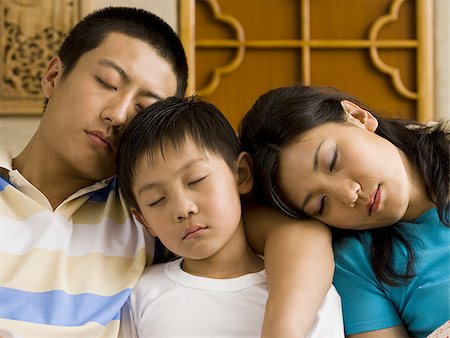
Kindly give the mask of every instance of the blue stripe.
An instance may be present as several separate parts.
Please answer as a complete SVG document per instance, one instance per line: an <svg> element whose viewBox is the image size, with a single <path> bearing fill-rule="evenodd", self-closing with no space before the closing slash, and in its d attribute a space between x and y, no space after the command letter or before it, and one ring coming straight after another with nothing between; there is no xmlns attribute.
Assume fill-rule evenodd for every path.
<svg viewBox="0 0 450 338"><path fill-rule="evenodd" d="M6 186L11 185L10 181L1 175L0 176L0 191L3 191L4 190Z"/></svg>
<svg viewBox="0 0 450 338"><path fill-rule="evenodd" d="M101 189L91 193L89 199L90 201L99 202L106 202L108 198L111 191L115 191L117 186L116 179L115 175L107 186Z"/></svg>
<svg viewBox="0 0 450 338"><path fill-rule="evenodd" d="M89 322L97 322L105 327L110 321L120 319L120 309L126 301L130 294L131 289L126 289L112 296L100 296L93 294L83 293L85 294L70 295L62 291L52 291L39 293L22 291L15 289L0 287L0 318L42 324L62 326L81 326Z"/></svg>

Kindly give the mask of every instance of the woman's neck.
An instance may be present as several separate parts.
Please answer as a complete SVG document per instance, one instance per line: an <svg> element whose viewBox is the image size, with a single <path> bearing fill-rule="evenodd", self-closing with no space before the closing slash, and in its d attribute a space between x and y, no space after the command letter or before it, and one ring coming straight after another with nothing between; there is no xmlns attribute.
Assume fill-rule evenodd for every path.
<svg viewBox="0 0 450 338"><path fill-rule="evenodd" d="M403 152L401 154L407 172L408 178L410 182L411 188L409 202L405 215L400 219L403 221L412 222L425 212L430 209L436 207L436 204L429 198L422 175L412 165Z"/></svg>

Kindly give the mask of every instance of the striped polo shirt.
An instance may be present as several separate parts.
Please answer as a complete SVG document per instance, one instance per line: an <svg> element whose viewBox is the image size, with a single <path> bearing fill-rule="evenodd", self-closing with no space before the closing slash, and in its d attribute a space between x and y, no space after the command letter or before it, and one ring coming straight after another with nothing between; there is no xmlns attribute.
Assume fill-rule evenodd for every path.
<svg viewBox="0 0 450 338"><path fill-rule="evenodd" d="M11 337L116 337L118 333L121 308L144 269L146 257L146 240L142 226L135 223L123 201L116 192L115 179L104 180L82 189L68 198L54 210L44 195L33 186L16 170L11 169L12 160L10 153L0 149L0 168L6 169L0 177L0 336ZM149 240L147 251L153 252L154 241Z"/></svg>

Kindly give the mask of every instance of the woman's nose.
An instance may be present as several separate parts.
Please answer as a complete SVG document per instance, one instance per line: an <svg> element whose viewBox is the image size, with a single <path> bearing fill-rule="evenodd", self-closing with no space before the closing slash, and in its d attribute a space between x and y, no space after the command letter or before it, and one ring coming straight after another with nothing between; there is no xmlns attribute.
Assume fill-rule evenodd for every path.
<svg viewBox="0 0 450 338"><path fill-rule="evenodd" d="M361 187L359 183L352 180L347 179L343 180L336 180L330 183L330 194L340 202L348 206L352 207L356 206L356 205Z"/></svg>

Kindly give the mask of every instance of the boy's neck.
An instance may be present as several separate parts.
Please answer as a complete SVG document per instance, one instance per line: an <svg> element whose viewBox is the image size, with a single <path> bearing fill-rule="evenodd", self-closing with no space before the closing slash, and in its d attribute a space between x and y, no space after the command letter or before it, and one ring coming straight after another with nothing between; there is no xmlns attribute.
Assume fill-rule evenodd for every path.
<svg viewBox="0 0 450 338"><path fill-rule="evenodd" d="M232 239L220 250L210 257L198 260L187 258L183 258L182 269L186 272L196 276L219 279L226 279L239 277L246 274L259 272L264 269L264 263L262 259L252 251L247 242L241 220L241 223Z"/></svg>

